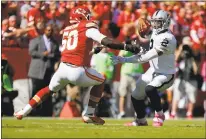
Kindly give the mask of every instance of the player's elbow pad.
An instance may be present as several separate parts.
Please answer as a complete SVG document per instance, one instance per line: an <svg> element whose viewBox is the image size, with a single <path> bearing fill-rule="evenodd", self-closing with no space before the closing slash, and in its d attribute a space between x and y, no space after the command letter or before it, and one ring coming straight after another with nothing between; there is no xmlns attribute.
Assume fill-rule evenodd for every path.
<svg viewBox="0 0 206 139"><path fill-rule="evenodd" d="M120 42L114 40L108 37L106 37L102 39L101 44L110 48L115 49L123 50L124 48L124 44Z"/></svg>

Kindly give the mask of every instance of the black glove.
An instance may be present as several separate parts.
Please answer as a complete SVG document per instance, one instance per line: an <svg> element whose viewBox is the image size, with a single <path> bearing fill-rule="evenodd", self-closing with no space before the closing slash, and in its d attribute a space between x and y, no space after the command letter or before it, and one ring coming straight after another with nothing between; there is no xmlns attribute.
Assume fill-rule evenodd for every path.
<svg viewBox="0 0 206 139"><path fill-rule="evenodd" d="M138 54L141 50L139 46L140 45L132 44L134 45L130 44L126 44L125 49L127 51L129 51L135 54Z"/></svg>
<svg viewBox="0 0 206 139"><path fill-rule="evenodd" d="M96 54L100 52L103 48L104 47L95 47L93 51L94 51L94 54Z"/></svg>

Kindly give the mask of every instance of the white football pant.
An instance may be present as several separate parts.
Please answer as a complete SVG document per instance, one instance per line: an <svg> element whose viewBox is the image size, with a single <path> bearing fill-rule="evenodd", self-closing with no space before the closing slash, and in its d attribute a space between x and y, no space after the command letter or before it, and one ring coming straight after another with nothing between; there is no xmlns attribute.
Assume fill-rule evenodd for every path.
<svg viewBox="0 0 206 139"><path fill-rule="evenodd" d="M61 62L58 69L54 74L50 82L49 87L50 90L56 92L60 90L66 86L67 84L71 83L71 84L83 87L87 87L97 85L99 85L103 83L105 79L102 75L95 70L91 68L81 66L77 66L66 63Z"/></svg>
<svg viewBox="0 0 206 139"><path fill-rule="evenodd" d="M136 87L134 91L133 90L132 95L135 99L140 100L144 100L146 96L145 89L146 86L149 85L157 88L158 91L164 91L171 86L172 86L172 85L174 81L174 74L167 74L155 73L154 70L155 69L149 68L146 72L139 77L136 83Z"/></svg>

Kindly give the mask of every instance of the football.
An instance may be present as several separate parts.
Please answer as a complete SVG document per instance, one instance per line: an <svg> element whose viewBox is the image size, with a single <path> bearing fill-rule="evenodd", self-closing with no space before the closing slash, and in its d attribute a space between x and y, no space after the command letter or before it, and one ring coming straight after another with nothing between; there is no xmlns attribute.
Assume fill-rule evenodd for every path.
<svg viewBox="0 0 206 139"><path fill-rule="evenodd" d="M139 18L137 21L136 29L138 34L142 37L147 34L151 27L151 26L150 22L146 19L143 18Z"/></svg>

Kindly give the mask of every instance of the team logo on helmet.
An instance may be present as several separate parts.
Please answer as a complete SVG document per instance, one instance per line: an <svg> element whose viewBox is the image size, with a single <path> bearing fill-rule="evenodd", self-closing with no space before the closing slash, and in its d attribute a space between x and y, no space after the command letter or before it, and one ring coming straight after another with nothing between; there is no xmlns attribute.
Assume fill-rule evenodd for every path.
<svg viewBox="0 0 206 139"><path fill-rule="evenodd" d="M88 8L87 7L79 6L81 7L77 7L73 10L72 10L70 18L70 23L73 22L79 22L81 20L90 20L90 12Z"/></svg>
<svg viewBox="0 0 206 139"><path fill-rule="evenodd" d="M86 14L87 13L84 9L80 8L77 9L73 12L76 14Z"/></svg>

